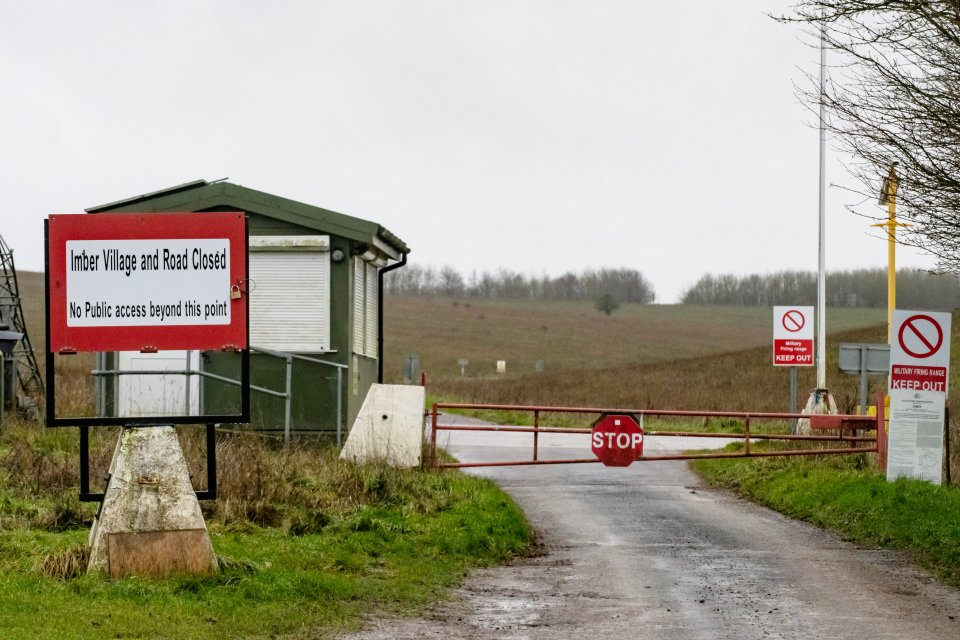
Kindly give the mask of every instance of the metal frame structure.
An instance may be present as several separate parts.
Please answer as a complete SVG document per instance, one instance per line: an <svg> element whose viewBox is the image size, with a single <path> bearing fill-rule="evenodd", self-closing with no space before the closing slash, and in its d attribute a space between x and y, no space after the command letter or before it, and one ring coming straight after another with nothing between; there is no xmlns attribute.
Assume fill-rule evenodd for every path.
<svg viewBox="0 0 960 640"><path fill-rule="evenodd" d="M15 375L23 392L42 394L44 388L37 361L26 327L21 304L13 253L0 235L0 319L9 322L12 330L24 334L13 351L17 369ZM8 309L4 313L3 308Z"/></svg>
<svg viewBox="0 0 960 640"><path fill-rule="evenodd" d="M759 457L826 455L864 453L876 453L884 468L886 463L886 433L882 394L878 399L877 416L849 415L816 415L793 413L701 411L504 405L434 403L431 411L430 464L438 468L462 468L508 466L590 463L601 462L597 457L569 459L541 459L539 453L539 435L545 433L575 435L591 434L592 429L541 426L542 414L557 413L593 416L587 423L592 423L597 417L609 414L627 414L646 417L721 418L743 420L743 433L705 433L645 430L645 437L668 436L677 437L724 438L744 441L744 449L740 452L718 452L641 456L636 461L676 460ZM437 435L439 431L507 432L532 434L532 458L524 460L469 462L439 462L437 452ZM443 424L440 419L442 409L497 411L532 414L533 426L470 426ZM789 422L798 419L810 419L811 429L819 431L836 430L836 435L822 434L806 435L784 434L770 434L751 432L751 421L761 420ZM759 451L751 448L752 441L816 442L831 443L844 446ZM875 430L877 435L871 436L857 435L862 431Z"/></svg>

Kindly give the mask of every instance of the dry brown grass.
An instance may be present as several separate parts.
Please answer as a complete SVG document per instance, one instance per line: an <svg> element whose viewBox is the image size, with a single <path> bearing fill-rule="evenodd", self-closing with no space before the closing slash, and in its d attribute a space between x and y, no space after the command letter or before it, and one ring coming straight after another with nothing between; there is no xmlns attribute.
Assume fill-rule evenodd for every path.
<svg viewBox="0 0 960 640"><path fill-rule="evenodd" d="M772 367L771 347L765 346L704 357L673 360L669 362L533 374L511 378L475 379L461 378L433 379L428 389L436 396L460 402L643 409L678 409L682 410L784 412L789 410L789 369ZM838 332L827 339L827 382L841 412L856 413L859 406L859 376L838 372L839 343L884 343L886 335L886 326ZM950 424L951 460L951 477L955 483L960 480L960 421L954 418ZM816 383L814 366L798 369L798 404L802 408ZM878 393L886 390L886 376L871 376L869 380L868 394L872 405ZM949 396L950 416L960 416L960 401L956 392ZM960 370L960 340L955 336L952 353L954 370ZM960 317L954 316L954 324L960 322Z"/></svg>
<svg viewBox="0 0 960 640"><path fill-rule="evenodd" d="M470 378L494 377L496 360L507 360L507 377L523 376L534 371L534 361L543 360L547 372L569 372L627 367L717 355L770 344L772 329L772 308L625 304L609 317L597 311L591 302L567 302L532 300L486 300L433 297L387 296L385 303L385 377L388 382L400 380L405 355L419 354L422 369L433 383L461 377L457 359L469 358L466 376ZM884 309L830 309L831 332L878 325L885 321Z"/></svg>
<svg viewBox="0 0 960 640"><path fill-rule="evenodd" d="M229 528L260 527L282 527L294 536L317 532L330 523L369 505L400 505L421 513L438 511L450 505L455 498L444 490L445 484L432 472L424 474L380 465L359 465L339 460L336 448L316 440L287 443L250 432L218 433L218 500L201 504L207 517ZM33 528L54 531L91 525L96 505L79 503L79 441L76 429L51 429L19 423L0 431L0 529ZM120 429L91 429L91 491L100 492ZM178 431L196 490L206 489L205 438L203 428L181 427Z"/></svg>
<svg viewBox="0 0 960 640"><path fill-rule="evenodd" d="M789 396L789 371L785 368L773 368L770 347L761 347L700 358L679 359L664 363L628 365L587 370L552 372L509 379L450 379L431 382L430 390L438 395L470 402L663 409L787 411ZM828 364L830 388L841 409L852 412L857 404L859 377L837 373L835 359L839 342L876 342L881 329L875 328L837 334L828 341ZM815 368L808 367L798 370L800 402L805 402L807 395L815 386ZM871 378L871 392L875 393L885 382L882 376Z"/></svg>
<svg viewBox="0 0 960 640"><path fill-rule="evenodd" d="M41 559L35 568L36 571L50 578L63 581L77 578L86 573L90 551L89 546L84 544L75 544L65 550L48 554Z"/></svg>
<svg viewBox="0 0 960 640"><path fill-rule="evenodd" d="M443 485L430 475L417 474L383 465L361 465L339 460L339 451L329 445L312 441L294 442L290 444L264 438L251 433L223 433L218 441L219 499L215 504L209 504L208 515L229 528L251 524L267 527L281 527L295 535L317 532L330 522L369 505L400 505L419 512L434 512L450 505L454 497L441 491Z"/></svg>

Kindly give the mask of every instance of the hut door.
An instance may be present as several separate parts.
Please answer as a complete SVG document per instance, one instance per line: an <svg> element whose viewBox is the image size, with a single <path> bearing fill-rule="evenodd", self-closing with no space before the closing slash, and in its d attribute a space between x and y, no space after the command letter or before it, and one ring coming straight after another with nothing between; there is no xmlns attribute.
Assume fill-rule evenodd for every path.
<svg viewBox="0 0 960 640"><path fill-rule="evenodd" d="M118 367L120 371L165 371L178 372L167 375L147 374L118 376L117 391L118 417L143 417L169 415L200 415L200 376L183 374L185 370L199 371L199 351L163 351L158 353L119 352Z"/></svg>

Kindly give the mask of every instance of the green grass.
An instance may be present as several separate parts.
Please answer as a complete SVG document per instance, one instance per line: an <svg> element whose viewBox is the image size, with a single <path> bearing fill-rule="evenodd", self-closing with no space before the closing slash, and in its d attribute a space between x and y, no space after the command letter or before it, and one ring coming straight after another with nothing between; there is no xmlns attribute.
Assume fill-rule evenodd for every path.
<svg viewBox="0 0 960 640"><path fill-rule="evenodd" d="M802 458L771 458L693 461L690 466L713 485L730 488L740 495L792 517L838 533L846 539L862 545L907 551L920 565L929 569L949 584L960 585L960 492L956 486L938 486L918 480L899 479L891 484L874 468L872 456L860 454L854 456Z"/></svg>
<svg viewBox="0 0 960 640"><path fill-rule="evenodd" d="M17 426L0 429L0 635L3 639L168 638L323 638L361 626L364 615L383 611L412 616L448 594L471 568L501 563L528 550L533 536L519 508L492 482L454 472L425 469L401 469L341 462L332 448L306 443L284 446L249 436L226 435L220 445L223 469L220 500L203 505L212 541L224 568L216 576L112 580L100 575L72 576L66 566L85 546L94 505L80 505L76 499L76 432ZM47 458L62 459L62 463L46 464Z"/></svg>
<svg viewBox="0 0 960 640"><path fill-rule="evenodd" d="M115 581L97 575L62 581L42 576L35 568L45 554L85 540L85 529L56 534L33 530L6 532L0 538L0 625L5 639L134 637L159 638L325 637L338 630L359 628L364 613L377 609L410 615L444 595L472 567L498 563L525 550L531 535L518 509L501 492L486 482L458 474L429 474L439 489L453 493L453 506L432 514L407 513L404 507L363 507L318 534L295 536L280 529L260 529L238 532L214 525L211 536L217 553L230 561L218 576L207 578L188 577L152 580L132 578Z"/></svg>

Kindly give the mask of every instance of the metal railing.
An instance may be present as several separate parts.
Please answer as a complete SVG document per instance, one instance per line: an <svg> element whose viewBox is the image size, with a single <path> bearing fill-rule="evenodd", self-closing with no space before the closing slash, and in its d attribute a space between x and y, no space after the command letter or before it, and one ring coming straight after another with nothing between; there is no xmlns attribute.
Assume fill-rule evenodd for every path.
<svg viewBox="0 0 960 640"><path fill-rule="evenodd" d="M723 418L743 421L743 432L699 432L644 430L644 437L670 436L676 437L720 438L743 441L743 449L737 452L721 451L639 456L635 461L682 460L705 458L728 458L827 455L862 453L878 453L878 464L886 465L886 433L882 394L876 416L850 415L817 415L793 413L630 409L443 403L434 403L429 415L431 422L430 448L431 466L446 468L591 463L601 462L597 457L562 459L540 459L539 434L583 435L592 433L592 428L541 426L543 413L580 414L599 417L610 414L628 414L645 417L704 418ZM439 431L507 432L532 434L532 457L524 460L469 462L438 462L437 437ZM507 425L474 426L441 423L441 409L498 412L531 413L533 426ZM809 420L812 434L759 433L751 429L756 420L774 421ZM756 441L806 442L831 443L844 446L792 449L752 449L751 444ZM877 432L874 436L857 435L870 430Z"/></svg>
<svg viewBox="0 0 960 640"><path fill-rule="evenodd" d="M282 398L284 402L284 441L290 441L292 426L293 379L293 361L298 360L333 367L336 372L336 378L324 378L336 380L336 438L338 447L342 445L343 431L343 372L349 366L337 363L292 353L276 351L259 347L250 347L251 352L279 358L285 360L285 381L284 390L280 391L251 384L250 390L268 396ZM94 377L112 377L130 375L179 375L187 377L188 382L185 386L185 397L186 413L190 412L191 400L189 378L193 376L210 379L236 386L241 386L240 380L197 369L193 369L189 366L190 356L188 351L186 369L131 370L109 369L98 368L91 371ZM101 405L98 412L102 414L105 399L102 392L97 402Z"/></svg>

